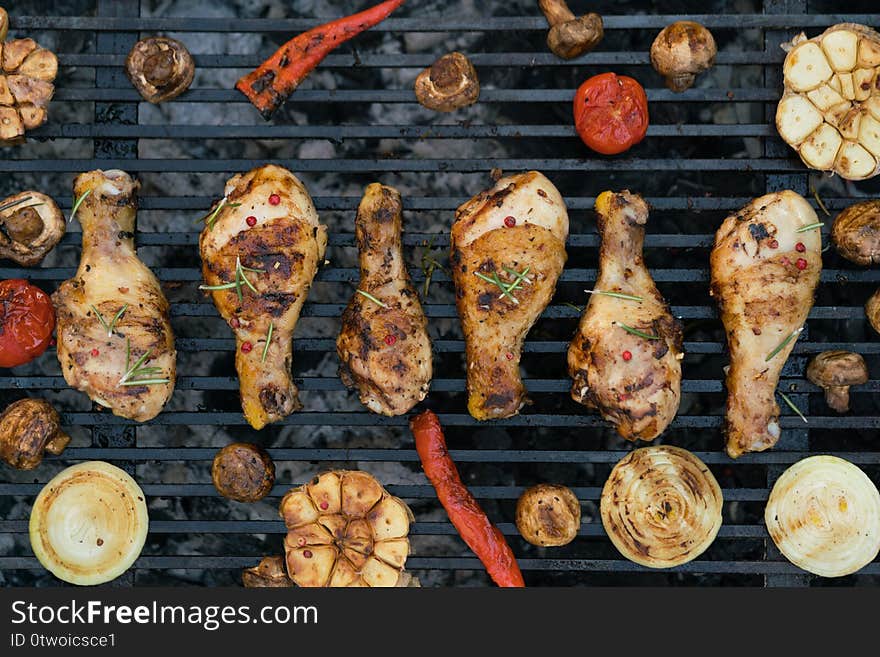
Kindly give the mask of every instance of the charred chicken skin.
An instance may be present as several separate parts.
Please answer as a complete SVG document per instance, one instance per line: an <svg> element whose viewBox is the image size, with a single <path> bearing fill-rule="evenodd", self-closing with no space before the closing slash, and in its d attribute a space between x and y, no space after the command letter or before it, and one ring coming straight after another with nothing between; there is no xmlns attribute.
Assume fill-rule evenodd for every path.
<svg viewBox="0 0 880 657"><path fill-rule="evenodd" d="M235 365L240 379L240 393L245 417L255 430L283 418L301 407L291 373L293 332L317 269L323 258L327 240L326 227L320 224L316 209L304 185L289 170L273 165L268 165L233 177L227 182L224 198L215 205L200 236L200 249L205 289L210 290L216 307L235 333L236 341Z"/></svg>
<svg viewBox="0 0 880 657"><path fill-rule="evenodd" d="M568 368L573 381L571 395L574 400L597 411L607 420L615 424L619 434L628 440L652 440L663 432L676 415L680 400L682 345L682 329L655 285L643 261L642 250L649 207L640 196L624 191L619 193L604 192L597 199L598 228L601 239L598 279L568 351Z"/></svg>
<svg viewBox="0 0 880 657"><path fill-rule="evenodd" d="M337 351L341 362L340 375L346 386L358 388L361 402L375 413L392 416L405 414L427 395L432 373L431 346L427 331L427 320L407 271L402 251L402 206L400 194L393 188L374 183L367 187L356 216L356 233L360 259L360 283L342 316L342 329L337 341Z"/></svg>
<svg viewBox="0 0 880 657"><path fill-rule="evenodd" d="M63 375L70 386L86 393L95 402L112 410L114 414L141 422L157 416L172 395L176 374L176 353L169 315L169 306L157 278L137 256L134 240L138 184L125 171L89 171L74 180L74 197L83 200L76 214L82 226L82 256L76 275L62 284L52 296L57 318L57 352Z"/></svg>
<svg viewBox="0 0 880 657"><path fill-rule="evenodd" d="M466 344L468 410L475 419L485 420L515 416L527 400L519 369L522 347L527 333L549 303L566 259L565 243L568 232L568 215L564 201L557 189L542 173L532 171L498 180L494 187L479 194L458 208L451 234L451 262L457 306Z"/></svg>
<svg viewBox="0 0 880 657"><path fill-rule="evenodd" d="M756 198L739 212L726 218L716 235L714 247L711 253L711 293L718 303L728 340L730 363L726 379L728 395L726 414L727 452L733 459L746 452L761 451L772 447L780 438L779 407L774 397L781 371L812 306L822 267L821 238L817 216L807 201L793 191L786 190Z"/></svg>

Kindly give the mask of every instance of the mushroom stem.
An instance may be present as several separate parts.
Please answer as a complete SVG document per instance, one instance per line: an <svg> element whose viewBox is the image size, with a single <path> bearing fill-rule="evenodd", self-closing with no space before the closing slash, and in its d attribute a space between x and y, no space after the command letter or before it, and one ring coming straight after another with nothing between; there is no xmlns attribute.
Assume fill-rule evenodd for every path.
<svg viewBox="0 0 880 657"><path fill-rule="evenodd" d="M576 17L571 11L564 0L539 0L539 5L547 20L550 27L553 27L558 24L572 20Z"/></svg>
<svg viewBox="0 0 880 657"><path fill-rule="evenodd" d="M825 389L825 399L829 407L841 414L849 411L849 386L832 386Z"/></svg>

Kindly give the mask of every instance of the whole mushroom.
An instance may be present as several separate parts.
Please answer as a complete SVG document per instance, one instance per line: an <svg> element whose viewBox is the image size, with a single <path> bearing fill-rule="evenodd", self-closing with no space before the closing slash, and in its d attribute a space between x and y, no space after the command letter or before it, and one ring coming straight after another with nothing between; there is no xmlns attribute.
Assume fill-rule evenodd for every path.
<svg viewBox="0 0 880 657"><path fill-rule="evenodd" d="M880 333L880 289L878 289L868 300L865 305L865 312L871 326L878 333Z"/></svg>
<svg viewBox="0 0 880 657"><path fill-rule="evenodd" d="M710 31L699 23L688 21L677 21L664 28L655 39L650 50L651 61L654 68L665 79L667 88L675 92L682 92L692 86L697 75L711 67L714 63L717 50L714 38Z"/></svg>
<svg viewBox="0 0 880 657"><path fill-rule="evenodd" d="M415 92L418 102L426 108L441 112L450 112L456 109L474 104L479 99L480 85L476 70L468 58L460 52L453 52L443 56L419 74L415 82Z"/></svg>
<svg viewBox="0 0 880 657"><path fill-rule="evenodd" d="M590 13L580 17L576 17L566 4L565 0L539 0L539 5L551 28L548 34L547 41L548 46L552 52L562 59L570 59L575 58L595 48L604 36L603 22L600 14Z"/></svg>
<svg viewBox="0 0 880 657"><path fill-rule="evenodd" d="M576 537L580 527L581 509L577 498L572 490L562 485L540 484L526 490L518 500L516 508L516 527L525 540L534 545L545 547L566 545Z"/></svg>
<svg viewBox="0 0 880 657"><path fill-rule="evenodd" d="M188 89L194 78L195 64L187 48L179 41L165 37L150 37L137 42L133 47L126 60L126 72L130 80L142 97L149 102L156 104L174 98Z"/></svg>
<svg viewBox="0 0 880 657"><path fill-rule="evenodd" d="M245 588L283 588L294 587L295 583L290 579L286 571L285 560L283 556L265 556L257 566L244 569L242 573L242 583Z"/></svg>
<svg viewBox="0 0 880 657"><path fill-rule="evenodd" d="M275 465L268 453L259 446L248 443L233 443L221 449L215 456L212 466L212 482L219 493L226 498L241 502L256 502L267 496L271 491L275 481Z"/></svg>
<svg viewBox="0 0 880 657"><path fill-rule="evenodd" d="M851 352L835 350L820 353L811 361L807 369L807 378L814 384L824 389L826 402L831 408L839 413L846 413L849 409L849 386L865 384L868 380L868 371L864 360L861 355Z"/></svg>
<svg viewBox="0 0 880 657"><path fill-rule="evenodd" d="M868 266L880 259L880 201L874 200L854 204L845 209L835 218L831 234L831 238L841 256L859 265Z"/></svg>
<svg viewBox="0 0 880 657"><path fill-rule="evenodd" d="M9 23L8 14L4 8L0 7L0 42L5 41L8 31Z"/></svg>
<svg viewBox="0 0 880 657"><path fill-rule="evenodd" d="M0 416L0 459L15 469L28 470L36 468L41 462L45 451L55 455L61 454L71 439L61 430L59 415L52 405L41 399L27 398L11 403Z"/></svg>
<svg viewBox="0 0 880 657"><path fill-rule="evenodd" d="M0 201L0 258L8 258L23 266L33 266L40 263L48 252L56 246L65 233L66 223L62 213L52 198L35 191L26 191Z"/></svg>

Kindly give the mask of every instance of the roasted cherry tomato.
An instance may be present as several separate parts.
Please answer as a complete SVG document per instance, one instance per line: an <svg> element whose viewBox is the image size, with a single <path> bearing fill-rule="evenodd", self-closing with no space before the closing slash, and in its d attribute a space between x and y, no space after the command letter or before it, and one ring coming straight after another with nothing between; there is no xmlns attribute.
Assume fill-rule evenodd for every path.
<svg viewBox="0 0 880 657"><path fill-rule="evenodd" d="M608 155L622 153L645 138L649 121L647 98L643 87L632 78L611 73L605 73L590 78L579 87L574 100L574 118L577 131L584 143L596 152Z"/></svg>
<svg viewBox="0 0 880 657"><path fill-rule="evenodd" d="M50 298L45 292L21 279L0 280L0 367L9 368L27 363L43 353L50 343L55 324L55 314Z"/></svg>

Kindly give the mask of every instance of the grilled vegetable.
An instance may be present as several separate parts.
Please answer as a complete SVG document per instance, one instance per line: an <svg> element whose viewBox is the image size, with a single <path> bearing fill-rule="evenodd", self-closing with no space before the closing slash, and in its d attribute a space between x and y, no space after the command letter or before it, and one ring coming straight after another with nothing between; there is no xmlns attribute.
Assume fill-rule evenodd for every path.
<svg viewBox="0 0 880 657"><path fill-rule="evenodd" d="M64 235L66 228L66 223L60 210L52 198L41 193L30 191L25 191L0 201L0 258L7 258L23 266L33 266L39 264L48 252L52 250Z"/></svg>
<svg viewBox="0 0 880 657"><path fill-rule="evenodd" d="M431 411L426 411L410 420L410 427L415 438L416 448L426 475L436 491L440 501L463 540L482 562L493 581L501 587L524 587L524 580L515 558L501 531L491 522L461 480L457 469L448 452L444 436L437 416Z"/></svg>
<svg viewBox="0 0 880 657"><path fill-rule="evenodd" d="M653 67L665 79L667 88L675 92L681 92L691 87L697 75L711 67L714 63L717 49L713 36L709 30L699 23L688 21L678 21L665 27L658 35L651 46L650 55Z"/></svg>
<svg viewBox="0 0 880 657"><path fill-rule="evenodd" d="M375 478L363 471L331 471L314 478L309 484L293 489L281 500L280 513L288 529L284 543L288 575L297 585L305 587L393 587L399 585L410 549L408 536L412 513L403 501L388 494Z"/></svg>
<svg viewBox="0 0 880 657"><path fill-rule="evenodd" d="M40 563L57 577L72 584L94 585L111 581L127 570L139 556L148 532L148 515L144 494L136 482L124 471L108 463L93 460L72 466L57 474L39 493L31 512L29 528L31 546Z"/></svg>
<svg viewBox="0 0 880 657"><path fill-rule="evenodd" d="M871 295L866 303L865 308L866 315L872 328L878 333L880 333L880 288Z"/></svg>
<svg viewBox="0 0 880 657"><path fill-rule="evenodd" d="M34 40L29 38L4 41L8 27L8 17L4 11L0 16L0 146L17 144L24 141L25 131L40 127L47 119L47 107L54 93L53 81L57 75L58 65L56 56L50 51L40 47Z"/></svg>
<svg viewBox="0 0 880 657"><path fill-rule="evenodd" d="M51 300L42 290L21 279L0 280L0 367L12 368L27 363L44 353L50 342L55 324L55 316Z"/></svg>
<svg viewBox="0 0 880 657"><path fill-rule="evenodd" d="M41 463L44 451L56 455L61 454L71 439L60 428L60 417L51 404L43 400L30 398L19 400L9 405L0 417L0 458L13 468L24 470L34 469Z"/></svg>
<svg viewBox="0 0 880 657"><path fill-rule="evenodd" d="M223 448L215 455L212 465L212 482L219 493L226 498L241 502L256 502L267 496L271 491L275 481L275 465L268 453L259 446L248 443L233 443Z"/></svg>
<svg viewBox="0 0 880 657"><path fill-rule="evenodd" d="M604 35L603 22L599 14L591 13L578 17L570 10L565 0L539 0L539 6L545 16L550 27L547 38L547 44L551 51L562 59L571 59L579 56L594 49L602 39Z"/></svg>
<svg viewBox="0 0 880 657"><path fill-rule="evenodd" d="M808 40L803 32L783 48L789 49L783 67L785 92L777 107L776 126L783 139L797 151L806 165L817 170L832 170L848 180L859 180L872 177L880 171L880 88L877 77L880 60L880 34L862 25L845 23L832 26L821 35Z"/></svg>
<svg viewBox="0 0 880 657"><path fill-rule="evenodd" d="M649 119L647 97L641 85L631 77L618 76L614 73L604 73L588 79L577 90L574 101L574 118L577 132L586 145L598 153L609 155L622 153L641 141L646 135Z"/></svg>
<svg viewBox="0 0 880 657"><path fill-rule="evenodd" d="M600 509L603 525L612 542L622 555L636 563L653 568L666 568L681 565L700 555L711 545L722 523L722 492L716 480L705 464L693 454L683 449L666 445L635 449L615 465L602 491Z"/></svg>
<svg viewBox="0 0 880 657"><path fill-rule="evenodd" d="M519 498L516 509L516 527L526 541L538 546L561 546L570 543L577 535L580 525L581 509L577 498L571 489L561 485L541 484L527 489Z"/></svg>
<svg viewBox="0 0 880 657"><path fill-rule="evenodd" d="M832 239L838 252L845 258L856 264L867 266L880 259L880 201L864 201L852 205L845 209L835 218L831 234Z"/></svg>
<svg viewBox="0 0 880 657"><path fill-rule="evenodd" d="M480 92L480 85L476 70L468 58L460 52L452 52L440 58L418 75L415 82L415 92L418 102L426 108L441 112L450 112L477 102Z"/></svg>
<svg viewBox="0 0 880 657"><path fill-rule="evenodd" d="M779 478L772 489L765 511L765 520L770 536L783 555L800 568L824 577L837 577L854 573L876 558L880 549L880 493L866 474L852 463L834 456L822 455L803 459L786 470Z"/></svg>
<svg viewBox="0 0 880 657"><path fill-rule="evenodd" d="M243 93L260 112L267 121L287 98L323 59L338 46L379 23L403 4L405 0L387 0L365 11L316 27L291 39L255 70L238 80L235 88Z"/></svg>
<svg viewBox="0 0 880 657"><path fill-rule="evenodd" d="M295 587L294 582L287 576L284 557L280 556L268 556L263 558L257 566L244 569L242 573L242 583L245 588L280 588Z"/></svg>
<svg viewBox="0 0 880 657"><path fill-rule="evenodd" d="M175 98L188 89L194 79L195 65L193 59L185 45L174 39L163 37L150 37L139 41L133 46L126 60L125 69L130 81L144 99L155 104Z"/></svg>
<svg viewBox="0 0 880 657"><path fill-rule="evenodd" d="M825 400L830 407L839 413L846 413L849 409L849 387L855 385L862 385L868 381L868 371L864 359L858 354L845 351L826 351L817 355L809 364L806 374L808 379L814 384L823 388L825 392Z"/></svg>

